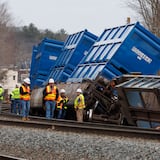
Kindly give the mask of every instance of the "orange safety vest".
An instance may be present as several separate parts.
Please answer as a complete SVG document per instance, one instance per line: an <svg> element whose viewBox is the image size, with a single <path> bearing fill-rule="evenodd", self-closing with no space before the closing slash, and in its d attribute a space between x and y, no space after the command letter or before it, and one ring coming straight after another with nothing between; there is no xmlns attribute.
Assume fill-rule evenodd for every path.
<svg viewBox="0 0 160 160"><path fill-rule="evenodd" d="M51 90L51 86L49 85L47 85L46 90L47 95L44 97L44 100L51 100L52 101L56 99L56 92L57 88L55 85Z"/></svg>
<svg viewBox="0 0 160 160"><path fill-rule="evenodd" d="M30 88L31 87L22 85L21 88L22 86L23 92L27 92L29 93L22 95L21 93L20 98L22 100L27 100L25 101L30 100Z"/></svg>
<svg viewBox="0 0 160 160"><path fill-rule="evenodd" d="M60 95L57 100L57 109L62 109L63 103L63 99Z"/></svg>

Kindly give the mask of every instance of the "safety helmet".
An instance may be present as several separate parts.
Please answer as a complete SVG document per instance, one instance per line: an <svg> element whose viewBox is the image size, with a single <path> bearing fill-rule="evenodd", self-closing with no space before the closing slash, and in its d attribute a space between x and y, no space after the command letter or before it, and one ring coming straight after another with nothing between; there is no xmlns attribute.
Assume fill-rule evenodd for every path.
<svg viewBox="0 0 160 160"><path fill-rule="evenodd" d="M27 84L30 84L30 79L29 78L25 78L23 81Z"/></svg>
<svg viewBox="0 0 160 160"><path fill-rule="evenodd" d="M54 83L54 79L52 78L50 78L49 81L49 83Z"/></svg>
<svg viewBox="0 0 160 160"><path fill-rule="evenodd" d="M0 87L2 87L2 84L0 84Z"/></svg>
<svg viewBox="0 0 160 160"><path fill-rule="evenodd" d="M60 92L61 93L65 93L66 92L65 89L61 89Z"/></svg>
<svg viewBox="0 0 160 160"><path fill-rule="evenodd" d="M78 93L82 93L82 91L79 87L76 91Z"/></svg>

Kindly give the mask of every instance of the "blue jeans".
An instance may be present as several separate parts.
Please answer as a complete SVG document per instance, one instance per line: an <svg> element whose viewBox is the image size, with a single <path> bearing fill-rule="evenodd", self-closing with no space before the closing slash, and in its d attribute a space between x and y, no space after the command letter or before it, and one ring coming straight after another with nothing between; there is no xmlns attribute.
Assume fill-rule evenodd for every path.
<svg viewBox="0 0 160 160"><path fill-rule="evenodd" d="M14 99L13 104L13 113L17 114L17 113L21 114L21 103L19 99ZM17 111L18 108L18 113Z"/></svg>
<svg viewBox="0 0 160 160"><path fill-rule="evenodd" d="M47 101L45 102L46 110L46 118L48 118L49 119L54 117L54 114L56 103L55 101Z"/></svg>
<svg viewBox="0 0 160 160"><path fill-rule="evenodd" d="M14 100L12 98L11 103L11 113L14 113Z"/></svg>
<svg viewBox="0 0 160 160"><path fill-rule="evenodd" d="M66 115L67 111L66 109L63 109L62 116L61 118L64 119L66 119Z"/></svg>
<svg viewBox="0 0 160 160"><path fill-rule="evenodd" d="M58 114L57 118L60 119L65 119L66 117L66 109L60 109L58 110Z"/></svg>
<svg viewBox="0 0 160 160"><path fill-rule="evenodd" d="M30 101L21 100L22 110L22 117L28 117L30 108Z"/></svg>

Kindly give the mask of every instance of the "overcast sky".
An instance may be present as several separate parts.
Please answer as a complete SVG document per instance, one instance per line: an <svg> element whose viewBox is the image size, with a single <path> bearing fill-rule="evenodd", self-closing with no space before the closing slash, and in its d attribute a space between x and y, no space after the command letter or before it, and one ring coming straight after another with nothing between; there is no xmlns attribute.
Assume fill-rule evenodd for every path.
<svg viewBox="0 0 160 160"><path fill-rule="evenodd" d="M73 33L78 32L82 30L87 29L93 33L98 35L102 33L105 28L107 28L121 25L126 23L126 20L128 16L132 18L132 22L135 22L134 16L132 11L125 6L124 0L2 0L8 2L9 8L15 19L18 25L27 25L30 23L34 23L38 28L43 29L47 28L53 30L51 31L56 31L63 28L69 33Z"/></svg>

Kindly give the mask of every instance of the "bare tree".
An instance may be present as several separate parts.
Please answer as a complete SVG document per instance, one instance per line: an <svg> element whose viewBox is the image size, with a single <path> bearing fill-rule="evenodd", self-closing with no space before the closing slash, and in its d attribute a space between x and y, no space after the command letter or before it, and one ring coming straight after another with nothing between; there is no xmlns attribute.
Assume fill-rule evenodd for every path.
<svg viewBox="0 0 160 160"><path fill-rule="evenodd" d="M0 65L4 65L7 66L15 63L15 38L14 33L11 26L12 22L12 16L9 12L7 3L3 2L0 0L0 47Z"/></svg>
<svg viewBox="0 0 160 160"><path fill-rule="evenodd" d="M6 27L10 25L12 21L11 15L10 14L8 10L8 6L7 3L3 2L0 1L0 23L1 27L4 26L2 27Z"/></svg>
<svg viewBox="0 0 160 160"><path fill-rule="evenodd" d="M160 37L160 0L130 0L126 1L127 5L138 13L142 19L143 24L152 32L158 36Z"/></svg>

